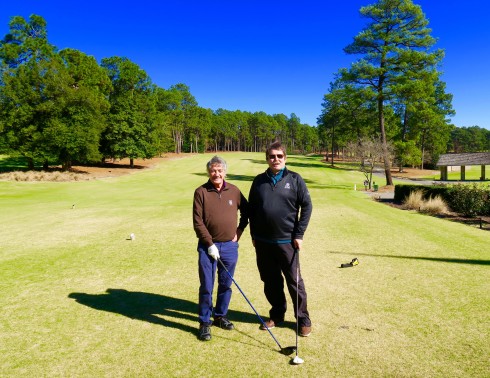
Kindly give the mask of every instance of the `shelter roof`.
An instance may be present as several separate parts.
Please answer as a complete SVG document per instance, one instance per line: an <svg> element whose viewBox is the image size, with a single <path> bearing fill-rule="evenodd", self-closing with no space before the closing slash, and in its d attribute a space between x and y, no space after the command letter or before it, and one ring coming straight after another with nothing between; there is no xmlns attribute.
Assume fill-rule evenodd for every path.
<svg viewBox="0 0 490 378"><path fill-rule="evenodd" d="M436 165L439 166L460 166L483 165L490 165L490 152L479 152L477 153L460 153L444 154L440 155L439 159Z"/></svg>

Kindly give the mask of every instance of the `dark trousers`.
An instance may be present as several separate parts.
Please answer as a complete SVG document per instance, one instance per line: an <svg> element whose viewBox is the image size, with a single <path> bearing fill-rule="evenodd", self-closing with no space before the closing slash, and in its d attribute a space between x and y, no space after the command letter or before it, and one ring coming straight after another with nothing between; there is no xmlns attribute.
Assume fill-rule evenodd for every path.
<svg viewBox="0 0 490 378"><path fill-rule="evenodd" d="M198 243L198 264L200 284L199 293L199 304L198 313L199 323L208 325L212 325L211 316L218 317L226 316L231 298L232 292L232 280L220 264L210 256L208 255L206 246ZM220 259L233 277L238 257L238 242L229 242L220 242L214 243L220 252ZM216 303L216 307L213 308L213 300L212 295L217 271L218 275L218 283Z"/></svg>
<svg viewBox="0 0 490 378"><path fill-rule="evenodd" d="M261 278L264 284L264 292L268 301L272 306L269 312L270 318L276 320L283 320L287 309L286 297L284 291L284 278L294 306L295 316L301 326L312 326L307 308L307 297L304 282L299 271L299 252L295 252L292 244L271 244L262 242L255 240L255 246L258 270ZM296 285L298 282L298 305L296 302ZM299 279L296 281L297 267ZM298 312L296 315L296 308L298 308Z"/></svg>

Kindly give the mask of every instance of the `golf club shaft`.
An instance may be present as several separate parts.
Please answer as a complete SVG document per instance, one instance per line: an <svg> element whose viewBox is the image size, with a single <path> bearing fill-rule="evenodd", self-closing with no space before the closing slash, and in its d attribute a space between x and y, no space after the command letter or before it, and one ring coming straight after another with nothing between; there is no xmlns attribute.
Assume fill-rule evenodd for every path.
<svg viewBox="0 0 490 378"><path fill-rule="evenodd" d="M299 324L298 320L299 300L299 296L298 292L299 288L299 261L298 254L299 250L297 248L294 250L296 261L296 358L298 355L298 342Z"/></svg>
<svg viewBox="0 0 490 378"><path fill-rule="evenodd" d="M247 302L253 310L257 316L264 327L265 327L276 343L281 350L283 349L278 341L260 316L252 304L246 296L242 290L219 257L218 261L231 279Z"/></svg>

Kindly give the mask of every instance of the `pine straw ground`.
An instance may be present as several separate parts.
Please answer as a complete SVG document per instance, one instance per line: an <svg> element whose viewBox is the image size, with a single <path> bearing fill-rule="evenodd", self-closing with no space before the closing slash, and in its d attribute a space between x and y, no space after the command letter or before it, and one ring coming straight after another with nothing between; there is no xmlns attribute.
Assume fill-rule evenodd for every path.
<svg viewBox="0 0 490 378"><path fill-rule="evenodd" d="M61 166L50 166L48 171L42 171L38 170L34 171L13 171L0 174L0 180L5 181L80 181L123 176L121 175L133 174L145 169L149 169L158 165L161 161L175 158L175 154L169 154L164 157L148 159L134 159L134 168L131 168L129 159L123 159L115 161L107 161L103 164L90 166L73 166L69 171L62 171Z"/></svg>

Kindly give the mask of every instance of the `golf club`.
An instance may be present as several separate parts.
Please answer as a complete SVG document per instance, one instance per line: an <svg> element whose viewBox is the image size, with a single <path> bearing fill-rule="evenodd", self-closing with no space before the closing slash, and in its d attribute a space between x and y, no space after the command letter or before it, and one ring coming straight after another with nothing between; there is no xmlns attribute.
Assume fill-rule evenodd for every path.
<svg viewBox="0 0 490 378"><path fill-rule="evenodd" d="M299 296L298 292L299 286L299 261L298 254L299 250L295 248L294 254L295 252L296 264L296 342L295 349L296 353L295 357L291 360L291 364L297 365L305 363L304 362L304 360L299 357L298 354L298 337L299 329L298 314L299 304L298 306Z"/></svg>
<svg viewBox="0 0 490 378"><path fill-rule="evenodd" d="M218 261L231 279L245 299L250 306L253 310L259 319L261 323L267 330L274 340L280 349L280 353L286 355L290 355L295 352L295 347L291 346L283 348L280 344L276 338L267 326L254 307L235 280L219 257Z"/></svg>

